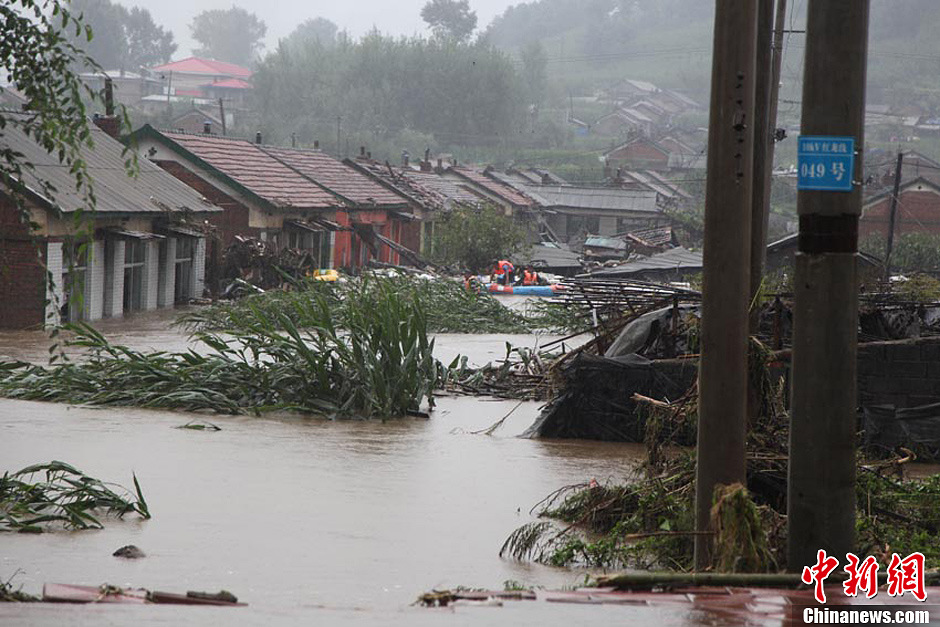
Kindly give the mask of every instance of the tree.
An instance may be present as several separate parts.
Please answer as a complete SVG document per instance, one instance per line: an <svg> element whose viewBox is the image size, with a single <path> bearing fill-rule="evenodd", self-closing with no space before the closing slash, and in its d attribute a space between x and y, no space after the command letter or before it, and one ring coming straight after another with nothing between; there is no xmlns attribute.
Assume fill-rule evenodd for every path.
<svg viewBox="0 0 940 627"><path fill-rule="evenodd" d="M250 65L263 45L262 40L266 32L266 25L256 15L234 5L231 9L225 10L220 9L203 11L194 18L190 26L191 34L202 46L194 51L198 55L246 66Z"/></svg>
<svg viewBox="0 0 940 627"><path fill-rule="evenodd" d="M129 67L134 68L154 66L169 61L178 46L174 43L172 32L155 24L149 12L145 9L135 7L127 11L124 20L124 35L127 54L126 58Z"/></svg>
<svg viewBox="0 0 940 627"><path fill-rule="evenodd" d="M286 38L287 45L301 45L308 42L316 42L324 46L334 45L338 31L338 26L330 20L320 17L315 18L308 19L297 26Z"/></svg>
<svg viewBox="0 0 940 627"><path fill-rule="evenodd" d="M541 42L537 40L525 45L519 54L523 65L523 76L527 87L529 102L538 106L544 101L547 81L547 57Z"/></svg>
<svg viewBox="0 0 940 627"><path fill-rule="evenodd" d="M84 23L91 27L93 36L90 41L82 34L71 34L70 39L73 44L80 47L106 69L123 69L136 70L168 61L176 49L172 33L156 24L147 10L135 7L129 10L108 0L72 0L70 4L72 14L81 16Z"/></svg>
<svg viewBox="0 0 940 627"><path fill-rule="evenodd" d="M422 18L430 27L435 36L444 39L450 39L460 42L467 41L477 24L476 12L470 10L469 0L429 0L422 9L420 14Z"/></svg>
<svg viewBox="0 0 940 627"><path fill-rule="evenodd" d="M491 268L494 260L507 258L520 250L525 240L525 233L522 227L498 207L491 205L486 205L481 208L460 207L444 215L442 219L436 223L432 243L433 257L442 264L463 266L474 273L484 272Z"/></svg>

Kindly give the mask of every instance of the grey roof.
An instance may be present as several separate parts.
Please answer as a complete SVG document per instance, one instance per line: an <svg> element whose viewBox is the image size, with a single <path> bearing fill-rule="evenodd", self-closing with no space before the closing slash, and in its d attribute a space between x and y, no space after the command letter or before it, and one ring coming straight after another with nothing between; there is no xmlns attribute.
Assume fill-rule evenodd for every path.
<svg viewBox="0 0 940 627"><path fill-rule="evenodd" d="M138 158L139 172L135 179L127 175L124 164L123 145L90 122L89 126L94 144L93 148L83 148L81 154L92 182L97 201L95 211L99 213L164 213L184 210L197 212L220 211L194 190L146 159ZM16 150L23 155L22 160L33 164L33 171L25 170L22 183L39 198L64 212L73 212L80 208L85 209L82 195L75 190L75 182L68 169L60 163L56 156L48 152L21 129L30 116L17 112L4 111L7 124L0 132L0 147ZM52 184L56 190L52 199L43 194L39 180Z"/></svg>
<svg viewBox="0 0 940 627"><path fill-rule="evenodd" d="M657 194L653 191L638 191L613 188L603 188L568 186L525 186L523 190L545 208L564 208L587 209L627 212L646 212L655 213L660 211L656 205Z"/></svg>
<svg viewBox="0 0 940 627"><path fill-rule="evenodd" d="M610 268L604 269L591 273L591 276L628 276L652 271L685 270L693 270L702 268L703 264L702 253L690 251L682 247L678 247L649 257L635 260Z"/></svg>
<svg viewBox="0 0 940 627"><path fill-rule="evenodd" d="M530 247L528 254L519 256L522 263L531 263L533 267L560 268L580 268L581 265L578 254L572 251L564 245L552 245L538 244Z"/></svg>

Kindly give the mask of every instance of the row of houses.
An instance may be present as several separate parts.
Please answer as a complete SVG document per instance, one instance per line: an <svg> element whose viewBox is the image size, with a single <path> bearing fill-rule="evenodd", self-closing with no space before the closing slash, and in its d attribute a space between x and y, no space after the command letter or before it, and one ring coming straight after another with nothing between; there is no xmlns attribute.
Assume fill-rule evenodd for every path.
<svg viewBox="0 0 940 627"><path fill-rule="evenodd" d="M96 210L79 220L84 198L76 194L68 171L25 131L31 120L29 114L10 109L3 116L13 121L0 137L1 147L22 153L35 166L14 189L3 190L0 214L0 326L11 328L31 327L58 320L93 320L167 306L201 297L206 286L217 288L223 254L234 242L252 238L275 250L291 249L305 252L320 268L342 268L354 271L369 263L413 263L428 252L439 217L457 207L494 206L528 226L532 241L564 243L593 234L608 235L669 224L663 209L665 199L674 193L667 182L649 177L604 187L572 185L545 170L477 168L438 158L392 165L373 159L363 146L358 157L341 161L318 150L266 145L260 133L252 140L217 135L209 124L200 133L160 130L146 124L118 142L114 113L95 117L94 146L83 151L97 199ZM137 156L139 174L129 179L123 167L129 152ZM21 222L16 200L29 207L29 223ZM49 181L58 192L49 194L41 181Z"/></svg>

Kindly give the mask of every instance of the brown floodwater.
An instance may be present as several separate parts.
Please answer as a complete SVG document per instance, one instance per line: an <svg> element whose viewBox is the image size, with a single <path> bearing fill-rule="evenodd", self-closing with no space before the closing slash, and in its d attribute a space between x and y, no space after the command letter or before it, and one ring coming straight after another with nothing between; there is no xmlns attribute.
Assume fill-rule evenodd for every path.
<svg viewBox="0 0 940 627"><path fill-rule="evenodd" d="M592 480L617 482L627 478L642 456L640 445L575 441L541 441L516 438L535 418L540 404L464 397L443 397L430 418L381 421L332 421L294 415L235 417L133 409L105 409L0 399L0 472L43 461L62 460L105 480L131 485L131 472L137 473L154 518L106 521L104 530L33 535L0 534L0 578L37 595L45 582L140 587L168 591L228 589L250 605L245 608L200 608L165 606L79 606L0 604L0 625L48 626L171 625L484 625L674 624L679 625L729 624L724 620L690 609L518 602L499 607L418 608L410 605L421 592L457 586L500 588L510 579L527 586L554 588L578 585L589 570L556 568L501 559L497 551L513 529L534 519L529 508L560 486ZM173 312L161 312L97 325L114 341L141 349L178 350L189 346L185 334L170 326ZM445 361L462 352L477 364L504 357L506 340L518 345L544 344L551 336L462 335L438 335L436 350ZM0 333L0 358L45 361L50 340L41 332ZM207 418L223 429L217 432L175 429L194 417ZM114 558L111 552L126 544L138 545L148 556L140 561ZM493 436L473 435L514 410Z"/></svg>

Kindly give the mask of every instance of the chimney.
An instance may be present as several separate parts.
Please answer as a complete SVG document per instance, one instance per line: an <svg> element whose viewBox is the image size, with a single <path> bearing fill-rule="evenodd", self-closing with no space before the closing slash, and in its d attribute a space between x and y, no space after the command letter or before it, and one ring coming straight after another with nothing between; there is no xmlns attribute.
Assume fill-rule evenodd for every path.
<svg viewBox="0 0 940 627"><path fill-rule="evenodd" d="M366 146L360 146L360 157L365 157L366 152L365 147Z"/></svg>
<svg viewBox="0 0 940 627"><path fill-rule="evenodd" d="M113 86L112 78L106 76L105 81L104 93L105 107L105 116L114 116Z"/></svg>
<svg viewBox="0 0 940 627"><path fill-rule="evenodd" d="M541 181L543 185L549 185L552 183L550 175L546 172L541 173Z"/></svg>
<svg viewBox="0 0 940 627"><path fill-rule="evenodd" d="M296 147L296 133L291 133L291 147L294 148Z"/></svg>
<svg viewBox="0 0 940 627"><path fill-rule="evenodd" d="M443 171L443 160L440 156L439 158L438 156L436 169L435 171L440 175Z"/></svg>
<svg viewBox="0 0 940 627"><path fill-rule="evenodd" d="M105 78L104 97L106 115L102 116L96 114L93 119L96 126L97 126L108 135L115 139L119 138L121 125L119 119L114 114L113 85L112 81L109 76Z"/></svg>
<svg viewBox="0 0 940 627"><path fill-rule="evenodd" d="M407 168L409 167L409 154L407 150L403 150L401 154L402 166L402 167Z"/></svg>
<svg viewBox="0 0 940 627"><path fill-rule="evenodd" d="M314 140L314 148L315 150L319 150L319 140Z"/></svg>
<svg viewBox="0 0 940 627"><path fill-rule="evenodd" d="M427 160L422 160L420 163L420 170L423 172L429 172L433 169L431 167L431 163Z"/></svg>
<svg viewBox="0 0 940 627"><path fill-rule="evenodd" d="M207 120L205 120L203 126L203 133L209 135L213 134L212 133L211 128L211 121Z"/></svg>
<svg viewBox="0 0 940 627"><path fill-rule="evenodd" d="M255 143L260 145L261 143L262 145L262 133L259 131L257 131L255 137Z"/></svg>
<svg viewBox="0 0 940 627"><path fill-rule="evenodd" d="M367 159L371 161L372 160L372 156L371 151L367 151L366 155Z"/></svg>

